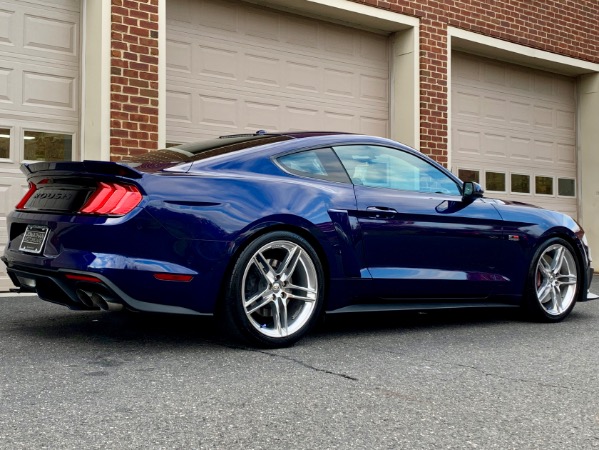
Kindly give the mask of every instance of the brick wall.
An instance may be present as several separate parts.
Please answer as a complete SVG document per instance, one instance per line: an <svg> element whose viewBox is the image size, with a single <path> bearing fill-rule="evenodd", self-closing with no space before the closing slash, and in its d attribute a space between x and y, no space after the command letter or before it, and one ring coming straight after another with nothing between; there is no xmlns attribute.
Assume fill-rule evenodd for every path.
<svg viewBox="0 0 599 450"><path fill-rule="evenodd" d="M111 112L110 123L111 133L110 140L112 160L119 160L125 157L157 149L158 141L158 0L112 0L111 59Z"/></svg>
<svg viewBox="0 0 599 450"><path fill-rule="evenodd" d="M420 77L421 150L442 163L447 163L448 122L447 25L519 44L592 62L599 63L599 2L594 0L388 0L350 0L356 2L420 18ZM113 159L157 149L158 109L158 0L112 0L111 154Z"/></svg>
<svg viewBox="0 0 599 450"><path fill-rule="evenodd" d="M595 0L422 0L415 1L403 0L350 0L360 3L420 18L420 55L421 97L420 102L421 124L421 150L442 163L447 163L448 111L447 92L447 25L523 45L599 64L599 2Z"/></svg>

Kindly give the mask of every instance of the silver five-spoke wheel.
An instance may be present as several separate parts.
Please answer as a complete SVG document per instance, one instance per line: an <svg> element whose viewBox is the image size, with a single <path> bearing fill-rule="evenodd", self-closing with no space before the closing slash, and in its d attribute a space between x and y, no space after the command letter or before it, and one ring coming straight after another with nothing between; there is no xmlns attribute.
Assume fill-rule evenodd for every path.
<svg viewBox="0 0 599 450"><path fill-rule="evenodd" d="M529 272L528 287L528 293L525 297L523 305L530 318L547 322L558 322L568 316L580 296L584 277L576 251L568 241L559 237L554 237L540 244L532 260Z"/></svg>
<svg viewBox="0 0 599 450"><path fill-rule="evenodd" d="M318 294L317 275L314 263L305 250L299 245L291 241L277 240L263 246L255 252L245 270L242 281L242 297L244 310L250 322L256 330L268 337L286 337L296 332L304 326L312 316Z"/></svg>
<svg viewBox="0 0 599 450"><path fill-rule="evenodd" d="M269 347L281 347L291 345L301 338L315 323L323 306L324 288L324 272L318 254L308 242L297 234L285 231L273 231L255 239L241 252L232 270L231 278L228 284L222 317L226 320L225 325L233 336L257 345Z"/></svg>
<svg viewBox="0 0 599 450"><path fill-rule="evenodd" d="M575 299L577 294L577 280L578 274L576 262L574 256L570 250L560 243L556 243L546 248L542 253L538 261L536 269L536 292L537 298L541 306L549 315L558 316L564 313L571 306Z"/></svg>

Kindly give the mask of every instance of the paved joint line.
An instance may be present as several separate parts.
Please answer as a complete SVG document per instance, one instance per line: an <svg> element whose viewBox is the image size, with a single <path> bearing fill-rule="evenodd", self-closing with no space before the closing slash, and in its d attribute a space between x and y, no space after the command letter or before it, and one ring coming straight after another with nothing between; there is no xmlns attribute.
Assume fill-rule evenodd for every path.
<svg viewBox="0 0 599 450"><path fill-rule="evenodd" d="M358 379L349 375L315 367L300 360L289 356L277 354L261 350L255 350L256 352L264 354L273 357L280 358L297 363L298 364L311 370L327 374L336 376L353 381L360 381Z"/></svg>
<svg viewBox="0 0 599 450"><path fill-rule="evenodd" d="M323 373L340 377L348 380L355 381L359 381L359 379L346 374L335 372L325 369L318 368L304 362L298 359L285 355L281 355L263 350L247 347L237 345L233 345L225 343L221 341L210 340L211 343L232 349L246 351L255 353L259 353L265 355L275 358L279 358L287 360L293 362L311 370Z"/></svg>

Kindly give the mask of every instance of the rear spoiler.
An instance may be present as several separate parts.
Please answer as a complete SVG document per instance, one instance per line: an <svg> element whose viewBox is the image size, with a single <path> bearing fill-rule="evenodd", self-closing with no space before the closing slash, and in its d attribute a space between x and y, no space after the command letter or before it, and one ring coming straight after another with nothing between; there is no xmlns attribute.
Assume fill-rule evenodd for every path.
<svg viewBox="0 0 599 450"><path fill-rule="evenodd" d="M116 162L98 161L86 160L82 162L63 161L59 162L47 162L25 163L21 165L21 170L26 176L35 175L40 175L44 172L50 171L55 172L59 172L66 175L80 175L85 173L118 176L134 179L142 178L142 173L128 166Z"/></svg>

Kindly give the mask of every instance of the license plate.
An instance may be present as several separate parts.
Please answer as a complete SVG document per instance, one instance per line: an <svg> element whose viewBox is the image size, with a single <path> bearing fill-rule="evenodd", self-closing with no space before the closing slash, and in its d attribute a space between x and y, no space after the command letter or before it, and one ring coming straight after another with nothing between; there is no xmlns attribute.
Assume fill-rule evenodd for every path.
<svg viewBox="0 0 599 450"><path fill-rule="evenodd" d="M21 251L39 254L42 250L44 244L49 231L48 227L44 226L40 226L28 225L23 236L19 249Z"/></svg>

